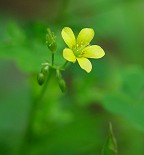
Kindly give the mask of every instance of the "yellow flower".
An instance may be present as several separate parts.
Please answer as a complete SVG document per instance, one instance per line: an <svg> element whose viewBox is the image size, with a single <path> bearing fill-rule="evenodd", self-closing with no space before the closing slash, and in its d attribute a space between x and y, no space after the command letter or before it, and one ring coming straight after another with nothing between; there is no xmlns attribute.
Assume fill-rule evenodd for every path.
<svg viewBox="0 0 144 155"><path fill-rule="evenodd" d="M78 37L76 38L71 28L68 27L64 27L61 33L63 39L68 46L70 48L65 48L63 51L63 56L66 60L74 63L77 60L81 68L85 70L85 71L89 73L90 72L92 68L92 64L91 63L87 58L92 58L97 59L103 57L105 54L104 50L99 46L97 45L90 45L90 43L94 36L94 30L90 28L86 28L82 29L78 35Z"/></svg>

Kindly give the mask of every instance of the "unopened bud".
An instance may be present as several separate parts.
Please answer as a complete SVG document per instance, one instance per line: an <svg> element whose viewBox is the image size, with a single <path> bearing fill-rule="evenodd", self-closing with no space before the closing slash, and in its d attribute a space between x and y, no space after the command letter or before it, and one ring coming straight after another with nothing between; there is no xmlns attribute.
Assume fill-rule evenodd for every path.
<svg viewBox="0 0 144 155"><path fill-rule="evenodd" d="M45 74L44 75L48 74L49 68L49 66L43 66L41 69L41 73Z"/></svg>
<svg viewBox="0 0 144 155"><path fill-rule="evenodd" d="M56 36L54 36L54 32L53 34L49 28L48 27L47 32L48 32L46 36L46 43L49 49L53 52L55 52L57 47L56 42L55 38L56 40Z"/></svg>
<svg viewBox="0 0 144 155"><path fill-rule="evenodd" d="M62 79L62 75L60 71L61 70L56 70L56 74L58 79Z"/></svg>
<svg viewBox="0 0 144 155"><path fill-rule="evenodd" d="M58 80L59 86L62 92L64 93L66 90L66 84L64 80L63 79L59 79L61 80Z"/></svg>
<svg viewBox="0 0 144 155"><path fill-rule="evenodd" d="M56 71L59 85L60 88L63 93L66 91L66 84L63 78L62 79L62 75L60 71L61 70L58 70Z"/></svg>
<svg viewBox="0 0 144 155"><path fill-rule="evenodd" d="M44 74L40 72L39 74L38 72L37 78L38 84L41 85L45 82L45 75Z"/></svg>

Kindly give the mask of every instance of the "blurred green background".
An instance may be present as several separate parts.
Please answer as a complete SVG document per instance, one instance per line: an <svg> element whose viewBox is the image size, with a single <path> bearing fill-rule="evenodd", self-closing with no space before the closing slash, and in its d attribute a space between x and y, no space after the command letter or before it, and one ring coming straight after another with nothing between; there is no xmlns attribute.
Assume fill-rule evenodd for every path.
<svg viewBox="0 0 144 155"><path fill-rule="evenodd" d="M17 0L0 0L0 155L21 155L20 150L25 150L24 155L100 155L108 133L108 123L112 121L115 136L118 144L118 155L144 155L144 15L144 1L140 0L44 0L31 0L27 1ZM26 148L23 143L29 120L33 101L39 93L41 88L37 83L36 79L42 63L46 60L51 61L51 53L47 48L45 42L46 29L49 27L54 31L57 37L58 47L56 55L56 64L63 64L65 61L62 56L62 51L65 46L60 34L63 27L70 26L76 34L84 27L90 27L94 29L96 33L92 43L99 45L104 49L106 54L102 59L92 60L93 68L92 72L88 74L80 68L78 64L71 65L63 74L68 87L67 93L62 94L59 88L55 77L53 76L50 82L44 97L41 102L41 105L36 113L36 117L33 126L33 135Z"/></svg>

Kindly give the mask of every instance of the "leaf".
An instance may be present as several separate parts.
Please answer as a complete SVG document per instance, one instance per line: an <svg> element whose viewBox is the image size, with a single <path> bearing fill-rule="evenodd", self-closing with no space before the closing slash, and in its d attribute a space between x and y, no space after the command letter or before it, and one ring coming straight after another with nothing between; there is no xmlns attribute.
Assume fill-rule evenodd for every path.
<svg viewBox="0 0 144 155"><path fill-rule="evenodd" d="M134 67L129 67L125 69L119 70L119 74L117 75L119 80L117 87L117 88L110 91L105 92L101 101L105 108L109 111L126 119L134 125L139 129L144 130L144 112L143 114L144 108L144 79L144 73L143 69L139 67L133 66Z"/></svg>
<svg viewBox="0 0 144 155"><path fill-rule="evenodd" d="M46 31L44 35L44 33L39 27L35 27L33 31L33 27L29 27L29 25L25 26L26 28L25 29L20 26L17 22L13 21L11 22L7 22L5 27L4 27L2 31L4 31L3 38L0 38L1 39L0 46L0 58L2 59L6 59L13 60L18 66L22 71L27 72L38 72L39 68L41 67L41 63L47 61L51 62L51 52L46 46L45 41L45 37ZM55 59L55 63L59 65L62 65L64 62L65 61L62 56L62 49L63 44L60 39L60 33L57 33L58 49L56 52ZM43 35L39 35L40 32ZM36 36L35 34L36 32Z"/></svg>

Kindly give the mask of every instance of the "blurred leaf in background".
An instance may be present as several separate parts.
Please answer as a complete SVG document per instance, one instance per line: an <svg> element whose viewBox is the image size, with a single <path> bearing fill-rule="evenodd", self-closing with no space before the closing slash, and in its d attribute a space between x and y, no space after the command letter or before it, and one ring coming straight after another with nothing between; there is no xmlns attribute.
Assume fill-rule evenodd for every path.
<svg viewBox="0 0 144 155"><path fill-rule="evenodd" d="M143 145L144 127L144 116L143 112L144 108L144 63L143 59L144 55L144 46L143 42L144 38L144 21L143 14L144 2L141 0L118 0L91 0L87 1L79 0L46 0L27 1L9 0L1 2L0 11L0 74L1 72L0 81L0 154L6 155L17 154L20 149L29 119L29 113L33 100L39 93L41 89L36 82L36 75L40 68L42 62L51 61L51 53L47 48L45 42L46 28L50 27L57 37L58 47L55 60L58 65L63 64L64 60L62 56L62 51L65 46L60 34L63 26L70 26L76 34L84 27L90 27L94 29L96 33L93 43L102 46L107 55L101 60L92 60L93 65L93 69L91 73L87 74L79 68L78 64L71 65L63 75L68 87L68 93L62 94L59 89L57 84L56 77L52 77L46 93L42 101L42 105L38 111L34 126L34 131L36 136L26 153L32 155L46 154L57 155L91 155L100 154L101 149L107 136L107 122L112 121L113 126L117 140L120 155L144 155Z"/></svg>

